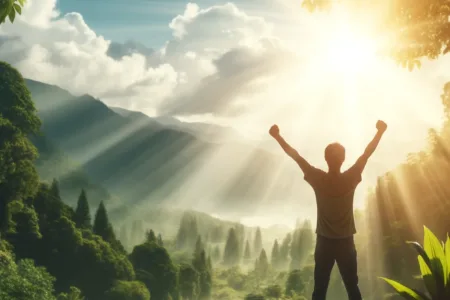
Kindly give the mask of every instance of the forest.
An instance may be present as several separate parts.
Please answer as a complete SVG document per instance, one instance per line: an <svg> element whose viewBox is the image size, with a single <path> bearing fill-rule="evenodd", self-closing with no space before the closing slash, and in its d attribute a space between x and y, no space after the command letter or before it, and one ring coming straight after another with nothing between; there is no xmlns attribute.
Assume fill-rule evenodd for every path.
<svg viewBox="0 0 450 300"><path fill-rule="evenodd" d="M33 84L8 63L0 63L0 299L5 300L216 300L310 299L314 282L314 227L310 220L298 220L293 230L250 227L236 222L226 221L192 210L181 211L157 209L142 212L138 217L130 218L104 187L90 183L79 170L65 178L50 170L53 160L45 161L49 146L41 129L46 126L38 115L33 92ZM361 290L365 300L398 299L448 300L450 296L450 243L447 239L450 229L450 104L450 82L443 87L441 99L429 99L442 102L445 112L445 119L440 129L430 129L427 147L418 153L411 153L402 164L379 177L374 189L368 192L365 209L356 212L359 279ZM404 67L417 66L421 57L435 58L446 53L450 43L450 35L442 35L437 26L448 26L449 7L436 9L440 2L427 2L419 11L411 4L398 1L395 12L400 24L407 25L424 20L436 20L436 26L424 27L423 32L404 33L401 40L422 45L421 52L399 47L393 55ZM0 5L0 22L14 21L15 15L21 13L24 1L4 1ZM338 269L334 267L328 293L333 300L348 299ZM418 243L412 247L407 241L425 242L424 251ZM389 278L405 285L392 282L390 286L381 278ZM314 1L305 1L312 10L317 9ZM419 262L414 247L419 250ZM68 200L76 195L77 201ZM414 17L405 18L407 12ZM448 22L441 22L444 15Z"/></svg>

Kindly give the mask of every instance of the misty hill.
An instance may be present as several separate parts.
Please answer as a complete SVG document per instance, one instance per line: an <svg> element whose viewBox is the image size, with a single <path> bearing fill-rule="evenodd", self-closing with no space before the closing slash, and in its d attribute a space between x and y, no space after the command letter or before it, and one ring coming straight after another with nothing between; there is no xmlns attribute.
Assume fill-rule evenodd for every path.
<svg viewBox="0 0 450 300"><path fill-rule="evenodd" d="M69 205L74 206L82 189L84 189L91 200L91 207L97 207L100 201L104 201L111 205L118 202L118 199L110 194L105 188L93 182L82 168L73 161L44 136L33 136L29 138L37 148L39 153L39 156L35 163L40 177L43 181L51 182L54 178L58 180L60 187L61 195Z"/></svg>
<svg viewBox="0 0 450 300"><path fill-rule="evenodd" d="M46 137L81 167L93 182L106 188L110 193L119 197L123 204L123 209L143 209L147 205L165 204L177 207L224 213L238 210L242 213L255 212L255 208L263 204L270 206L270 202L279 199L294 199L300 192L292 172L277 173L280 163L279 158L261 149L240 143L217 143L207 142L187 129L183 131L138 113L118 113L99 100L87 95L77 97L60 88L31 80L26 80L43 123L42 130ZM279 182L276 189L267 189L274 181ZM298 176L298 169L292 166L292 171Z"/></svg>

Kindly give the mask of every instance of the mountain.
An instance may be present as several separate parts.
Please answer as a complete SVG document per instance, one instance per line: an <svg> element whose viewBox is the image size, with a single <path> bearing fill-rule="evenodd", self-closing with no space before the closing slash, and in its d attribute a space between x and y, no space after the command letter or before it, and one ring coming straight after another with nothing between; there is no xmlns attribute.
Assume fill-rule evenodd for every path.
<svg viewBox="0 0 450 300"><path fill-rule="evenodd" d="M243 138L239 133L232 129L221 125L203 123L199 122L184 122L170 116L164 116L150 117L143 113L142 112L132 111L117 107L109 107L115 112L129 119L140 120L146 120L150 123L158 124L160 126L164 126L165 128L183 132L193 135L202 140L211 143L237 142L244 143Z"/></svg>
<svg viewBox="0 0 450 300"><path fill-rule="evenodd" d="M86 191L92 209L98 206L100 201L104 201L110 205L118 202L118 199L110 194L105 188L93 182L82 168L73 161L44 136L31 136L30 139L38 150L39 156L35 164L41 180L45 181L49 183L54 179L58 179L61 195L64 200L74 207L82 189Z"/></svg>
<svg viewBox="0 0 450 300"><path fill-rule="evenodd" d="M27 80L27 85L31 93L43 123L42 130L46 138L60 149L85 172L92 182L120 198L121 205L116 207L121 211L136 211L144 209L149 206L168 205L172 207L189 208L213 213L230 214L245 214L259 213L258 209L287 211L293 214L311 214L304 208L300 211L296 195L304 194L305 186L296 184L299 170L292 164L287 164L280 173L280 166L283 162L278 156L254 146L238 142L221 143L208 141L197 132L180 122L175 125L169 125L157 119L152 119L141 113L113 110L99 100L87 95L77 97L60 88L35 81ZM279 205L281 198L284 204Z"/></svg>

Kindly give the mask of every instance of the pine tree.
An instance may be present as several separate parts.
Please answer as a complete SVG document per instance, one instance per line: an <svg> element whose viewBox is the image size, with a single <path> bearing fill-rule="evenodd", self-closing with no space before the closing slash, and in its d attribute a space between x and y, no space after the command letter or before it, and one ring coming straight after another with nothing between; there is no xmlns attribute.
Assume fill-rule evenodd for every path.
<svg viewBox="0 0 450 300"><path fill-rule="evenodd" d="M247 239L244 252L244 263L248 264L250 262L251 258L251 254L249 242Z"/></svg>
<svg viewBox="0 0 450 300"><path fill-rule="evenodd" d="M155 242L156 244L157 240L156 236L153 230L151 228L150 230L146 232L146 241L149 242Z"/></svg>
<svg viewBox="0 0 450 300"><path fill-rule="evenodd" d="M160 234L158 234L157 240L157 244L162 247L164 246L164 241L163 243L162 235Z"/></svg>
<svg viewBox="0 0 450 300"><path fill-rule="evenodd" d="M198 230L197 222L196 218L192 216L190 222L189 221L188 234L188 244L191 250L192 249L195 247L195 242L196 244L199 233Z"/></svg>
<svg viewBox="0 0 450 300"><path fill-rule="evenodd" d="M278 241L276 239L275 241L272 249L271 256L271 264L274 269L278 270L279 266L280 257Z"/></svg>
<svg viewBox="0 0 450 300"><path fill-rule="evenodd" d="M60 194L59 183L56 179L53 179L50 189L49 195L50 193L50 195L53 199L58 201L62 201Z"/></svg>
<svg viewBox="0 0 450 300"><path fill-rule="evenodd" d="M94 221L93 232L97 235L101 236L104 240L111 243L111 242L115 240L115 235L107 214L106 208L105 207L103 201L101 201L97 210L96 213Z"/></svg>
<svg viewBox="0 0 450 300"><path fill-rule="evenodd" d="M254 249L255 256L259 255L262 249L262 236L260 227L258 227L255 235L254 244Z"/></svg>
<svg viewBox="0 0 450 300"><path fill-rule="evenodd" d="M284 239L279 250L280 262L280 268L285 269L287 266L289 262L289 252L292 240L292 236L291 233L288 233Z"/></svg>
<svg viewBox="0 0 450 300"><path fill-rule="evenodd" d="M92 229L91 218L89 204L87 198L86 193L84 189L82 189L81 193L78 199L77 205L74 218L75 223L78 228L87 229Z"/></svg>
<svg viewBox="0 0 450 300"><path fill-rule="evenodd" d="M227 240L224 251L224 256L223 260L225 265L230 266L234 266L239 264L239 245L238 238L236 235L235 229L234 228L230 228Z"/></svg>
<svg viewBox="0 0 450 300"><path fill-rule="evenodd" d="M269 264L268 259L266 253L264 249L262 249L256 264L255 269L256 272L260 278L264 278L267 276L269 269Z"/></svg>
<svg viewBox="0 0 450 300"><path fill-rule="evenodd" d="M204 246L202 242L202 240L200 234L197 238L194 251L194 255L198 255L202 251L204 251Z"/></svg>

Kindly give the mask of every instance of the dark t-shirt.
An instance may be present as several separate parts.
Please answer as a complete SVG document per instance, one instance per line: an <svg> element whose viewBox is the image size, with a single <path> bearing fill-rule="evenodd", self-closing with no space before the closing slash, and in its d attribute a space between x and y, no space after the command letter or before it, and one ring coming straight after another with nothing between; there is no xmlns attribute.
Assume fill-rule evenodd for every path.
<svg viewBox="0 0 450 300"><path fill-rule="evenodd" d="M305 174L305 179L312 187L315 193L317 205L317 221L316 234L330 238L344 238L349 237L356 233L353 211L353 205L355 189L361 181L361 173L355 166L342 173L338 174L330 174L317 168L311 167Z"/></svg>

